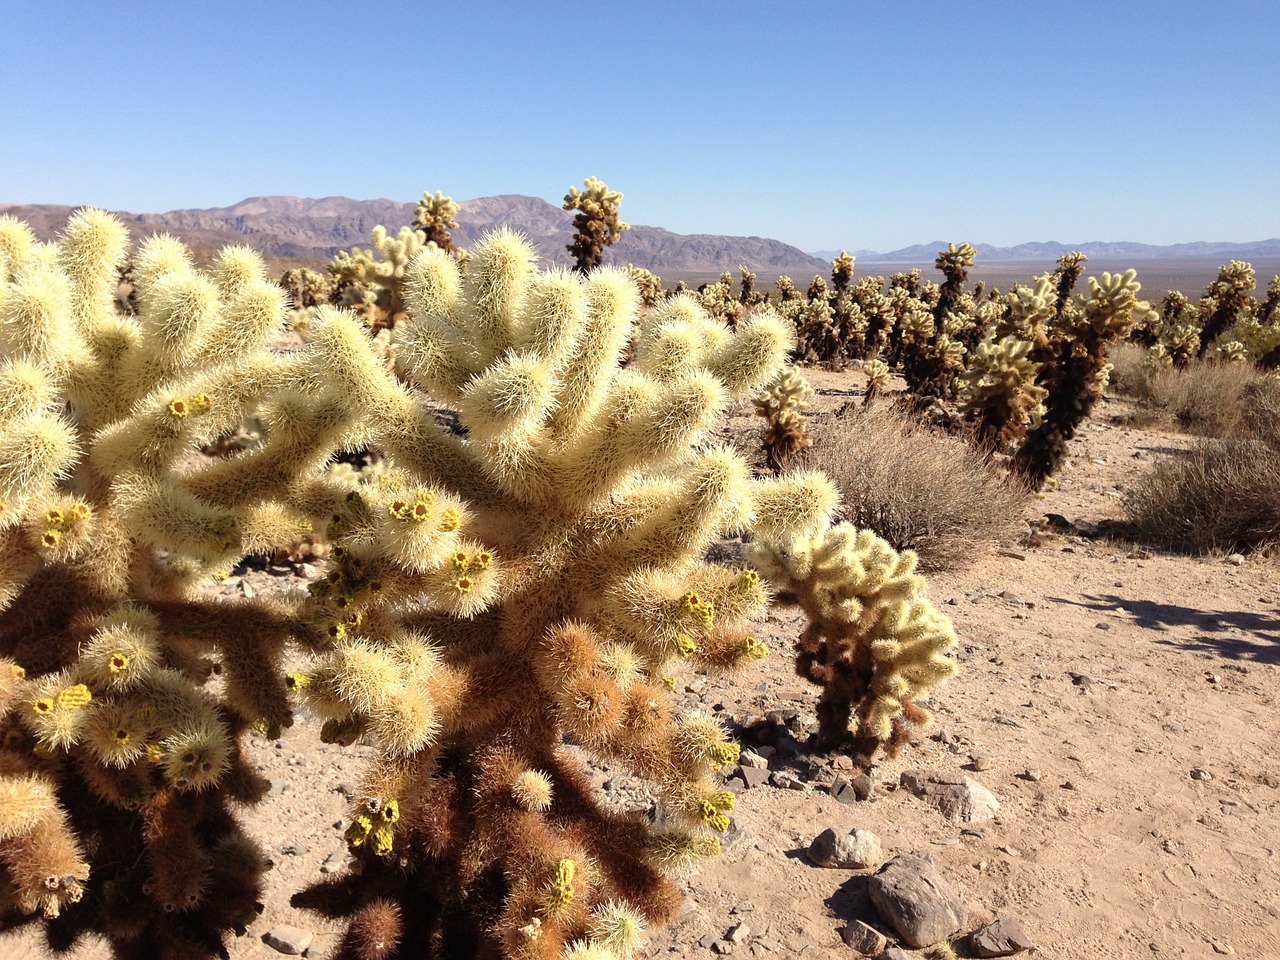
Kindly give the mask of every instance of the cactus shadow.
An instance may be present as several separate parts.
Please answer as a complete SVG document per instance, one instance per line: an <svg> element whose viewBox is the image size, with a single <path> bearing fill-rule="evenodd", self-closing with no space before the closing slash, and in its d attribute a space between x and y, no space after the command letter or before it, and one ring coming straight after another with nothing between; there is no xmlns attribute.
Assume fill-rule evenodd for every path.
<svg viewBox="0 0 1280 960"><path fill-rule="evenodd" d="M1131 622L1142 629L1165 633L1175 630L1195 630L1197 635L1189 637L1160 637L1154 642L1171 647L1196 650L1229 659L1280 665L1280 611L1261 613L1242 611L1205 610L1169 603L1123 598L1114 595L1086 596L1080 601L1048 597L1049 602L1082 607L1098 612L1127 616Z"/></svg>

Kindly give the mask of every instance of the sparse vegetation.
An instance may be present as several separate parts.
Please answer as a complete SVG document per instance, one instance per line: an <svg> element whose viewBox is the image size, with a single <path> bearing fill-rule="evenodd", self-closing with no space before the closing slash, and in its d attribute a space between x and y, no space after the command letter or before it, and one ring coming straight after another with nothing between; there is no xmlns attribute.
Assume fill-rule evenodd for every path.
<svg viewBox="0 0 1280 960"><path fill-rule="evenodd" d="M951 569L974 561L996 540L1017 530L1026 494L1019 486L1001 477L969 443L918 425L886 405L873 405L864 411L826 422L814 431L814 445L798 462L806 468L823 471L835 481L841 493L840 517L858 528L872 530L898 550L914 550L923 570Z"/></svg>

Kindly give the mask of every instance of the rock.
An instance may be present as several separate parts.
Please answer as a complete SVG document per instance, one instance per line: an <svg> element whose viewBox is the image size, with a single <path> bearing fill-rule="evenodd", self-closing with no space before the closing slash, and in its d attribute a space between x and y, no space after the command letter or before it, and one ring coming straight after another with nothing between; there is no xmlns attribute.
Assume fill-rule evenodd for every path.
<svg viewBox="0 0 1280 960"><path fill-rule="evenodd" d="M747 942L752 936L752 930L746 923L740 922L730 928L726 933L724 939L735 944L741 944Z"/></svg>
<svg viewBox="0 0 1280 960"><path fill-rule="evenodd" d="M748 749L742 751L739 760L740 766L761 769L768 769L768 760L758 753Z"/></svg>
<svg viewBox="0 0 1280 960"><path fill-rule="evenodd" d="M301 955L310 944L314 936L311 931L301 928L288 925L278 925L263 935L263 942L268 946L281 953L288 955Z"/></svg>
<svg viewBox="0 0 1280 960"><path fill-rule="evenodd" d="M844 771L851 771L855 768L852 758L846 755L837 755L831 762L831 768L835 770Z"/></svg>
<svg viewBox="0 0 1280 960"><path fill-rule="evenodd" d="M712 951L719 955L731 955L734 951L734 944L726 940L717 940L712 945Z"/></svg>
<svg viewBox="0 0 1280 960"><path fill-rule="evenodd" d="M836 775L828 787L829 795L838 802L850 805L857 803L859 799L850 781L842 775Z"/></svg>
<svg viewBox="0 0 1280 960"><path fill-rule="evenodd" d="M896 856L883 866L868 882L868 893L880 916L896 930L903 941L914 947L925 947L949 938L961 930L967 922L967 909L962 899L939 872L928 854L916 852Z"/></svg>
<svg viewBox="0 0 1280 960"><path fill-rule="evenodd" d="M877 960L918 960L918 955L910 953L897 947L889 947L880 954Z"/></svg>
<svg viewBox="0 0 1280 960"><path fill-rule="evenodd" d="M698 945L704 949L711 949L712 945L717 942L717 938L715 934L711 933L707 933L698 940Z"/></svg>
<svg viewBox="0 0 1280 960"><path fill-rule="evenodd" d="M878 931L861 921L855 920L841 931L841 937L848 946L865 956L878 956L886 947L888 942L886 937Z"/></svg>
<svg viewBox="0 0 1280 960"><path fill-rule="evenodd" d="M1238 553L1234 553L1229 555L1225 558L1225 562L1229 565L1238 567L1243 565L1246 563L1246 559L1244 555Z"/></svg>
<svg viewBox="0 0 1280 960"><path fill-rule="evenodd" d="M1029 768L1023 772L1020 776L1023 779L1032 782L1039 782L1044 779L1041 771L1035 768Z"/></svg>
<svg viewBox="0 0 1280 960"><path fill-rule="evenodd" d="M1000 804L994 794L976 780L962 774L923 770L903 771L899 781L916 796L936 807L948 820L963 822L979 822L993 819L999 811Z"/></svg>
<svg viewBox="0 0 1280 960"><path fill-rule="evenodd" d="M868 800L873 797L875 788L873 780L868 774L864 773L850 780L851 784L859 800Z"/></svg>
<svg viewBox="0 0 1280 960"><path fill-rule="evenodd" d="M305 845L297 843L291 843L281 847L281 853L290 856L301 856L309 853L309 848Z"/></svg>
<svg viewBox="0 0 1280 960"><path fill-rule="evenodd" d="M768 784L770 779L770 773L767 767L761 768L746 766L739 766L734 774L741 779L747 789L752 789L762 787Z"/></svg>
<svg viewBox="0 0 1280 960"><path fill-rule="evenodd" d="M755 908L753 901L739 901L730 910L730 914L740 914L754 912Z"/></svg>
<svg viewBox="0 0 1280 960"><path fill-rule="evenodd" d="M802 791L808 789L807 785L796 775L787 771L778 771L771 774L769 778L769 783L773 786L780 788Z"/></svg>
<svg viewBox="0 0 1280 960"><path fill-rule="evenodd" d="M1099 622L1094 625L1096 629L1104 631L1108 631L1112 629L1111 624L1104 622Z"/></svg>
<svg viewBox="0 0 1280 960"><path fill-rule="evenodd" d="M1191 779L1198 781L1207 781L1212 780L1212 774L1208 771L1202 768L1195 768L1191 770L1190 775Z"/></svg>
<svg viewBox="0 0 1280 960"><path fill-rule="evenodd" d="M808 859L818 867L845 869L859 869L879 865L883 859L881 841L877 835L867 830L855 829L846 834L841 834L834 828L828 828L814 839L807 850Z"/></svg>
<svg viewBox="0 0 1280 960"><path fill-rule="evenodd" d="M326 858L319 868L320 872L326 874L340 871L347 861L347 850L333 850Z"/></svg>
<svg viewBox="0 0 1280 960"><path fill-rule="evenodd" d="M972 766L974 770L980 772L988 770L993 766L993 759L985 755L972 755L971 760Z"/></svg>
<svg viewBox="0 0 1280 960"><path fill-rule="evenodd" d="M970 950L978 957L988 958L1008 956L1029 949L1032 945L1019 920L1013 916L1002 916L992 923L971 934L969 938Z"/></svg>

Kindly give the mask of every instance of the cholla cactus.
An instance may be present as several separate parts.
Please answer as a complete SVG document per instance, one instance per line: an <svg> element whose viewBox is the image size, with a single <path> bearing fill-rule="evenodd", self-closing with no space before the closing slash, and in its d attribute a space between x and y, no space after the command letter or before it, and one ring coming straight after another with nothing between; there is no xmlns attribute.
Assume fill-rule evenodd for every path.
<svg viewBox="0 0 1280 960"><path fill-rule="evenodd" d="M716 849L734 800L712 778L738 751L711 717L678 712L668 692L685 665L731 668L765 653L746 627L767 600L755 573L706 563L703 552L720 531L753 529L762 540L818 531L836 496L828 480L809 474L755 481L740 456L709 441L719 415L775 377L791 344L787 326L768 310L756 310L734 332L708 318L688 294L664 301L636 337L632 366L617 362L632 336L638 295L622 270L533 272L531 246L504 231L480 243L464 285L454 262L440 251L423 251L409 270L410 333L400 354L406 374L431 405L388 376L359 329L331 315L312 343L328 359L331 382L366 413L369 436L396 462L379 481L332 494L334 563L313 596L314 625L332 638L332 649L293 681L334 740L368 736L382 754L361 787L346 835L360 869L302 894L294 902L349 919L342 957L625 957L640 927L664 920L677 898L667 874ZM670 825L655 834L642 816L605 810L596 801L564 738L655 783ZM435 405L456 408L465 438L436 426Z"/></svg>
<svg viewBox="0 0 1280 960"><path fill-rule="evenodd" d="M579 272L586 273L602 264L604 249L615 243L631 225L620 219L619 207L623 199L622 192L609 190L605 183L594 177L585 179L583 192L572 186L564 199L563 210L577 211L573 223L576 232L573 241L566 248L574 260L575 267Z"/></svg>
<svg viewBox="0 0 1280 960"><path fill-rule="evenodd" d="M334 291L334 286L330 279L314 271L304 268L295 268L284 272L279 279L279 285L288 293L290 301L295 309L311 308L328 302Z"/></svg>
<svg viewBox="0 0 1280 960"><path fill-rule="evenodd" d="M190 957L217 954L224 934L254 917L265 861L237 823L231 804L255 801L267 786L243 760L238 741L251 724L274 730L290 722L288 695L277 664L286 642L309 636L286 602L202 599L199 591L244 555L285 547L310 526L308 486L354 426L346 398L325 391L310 350L276 356L266 346L285 321L285 294L263 276L261 258L242 247L223 250L208 275L193 269L189 252L166 235L147 240L134 258L139 317L117 314L111 299L128 238L123 226L104 212L84 210L72 215L57 245L34 246L11 224L0 225L0 357L0 817L0 926L11 927L36 914L56 918L59 949L89 930L105 935L119 958ZM260 404L271 427L271 440L242 458L190 465L185 455L220 435ZM203 686L214 666L222 672L217 691Z"/></svg>
<svg viewBox="0 0 1280 960"><path fill-rule="evenodd" d="M1251 293L1256 287L1256 276L1251 264L1234 260L1220 267L1218 278L1206 289L1205 299L1202 304L1202 313L1205 317L1200 335L1200 341L1197 356L1202 357L1218 337L1235 324L1252 300Z"/></svg>
<svg viewBox="0 0 1280 960"><path fill-rule="evenodd" d="M1033 342L1007 337L999 341L987 341L979 345L970 359L967 369L959 375L963 388L960 398L961 409L966 419L974 423L974 438L979 445L988 448L1005 447L1022 439L1028 430L1038 426L1044 414L1044 399L1048 391L1036 383L1038 368L1029 356L1034 346Z"/></svg>
<svg viewBox="0 0 1280 960"><path fill-rule="evenodd" d="M869 405L874 399L882 394L888 385L891 372L888 364L879 359L873 359L865 362L862 368L867 380L867 385L864 393L863 406Z"/></svg>
<svg viewBox="0 0 1280 960"><path fill-rule="evenodd" d="M1075 294L1045 340L1029 356L1041 366L1037 384L1046 390L1044 415L1040 424L1031 430L1015 455L1014 466L1038 489L1065 458L1067 443L1100 397L1108 372L1107 353L1109 345L1127 334L1136 316L1151 313L1150 305L1136 298L1141 287L1132 268L1123 274L1102 273L1101 281L1090 276L1087 296Z"/></svg>
<svg viewBox="0 0 1280 960"><path fill-rule="evenodd" d="M459 249L453 241L451 231L459 226L455 218L460 209L457 203L437 189L434 195L424 191L423 197L417 204L416 215L412 225L417 230L422 232L427 243L433 243L440 249L450 253L456 253Z"/></svg>
<svg viewBox="0 0 1280 960"><path fill-rule="evenodd" d="M657 306L666 296L661 278L649 270L630 264L625 268L628 276L636 286L643 304L649 307Z"/></svg>
<svg viewBox="0 0 1280 960"><path fill-rule="evenodd" d="M917 702L956 672L957 664L951 654L958 642L951 624L924 596L924 579L914 573L917 557L909 550L900 554L875 534L842 523L809 538L797 538L785 546L762 543L752 544L749 557L776 593L776 602L798 606L810 621L797 642L797 674L824 688L818 706L820 746L827 749L847 748L866 767L881 746L894 753L910 735L909 724L927 724L930 715Z"/></svg>
<svg viewBox="0 0 1280 960"><path fill-rule="evenodd" d="M811 446L812 442L808 434L805 414L810 408L809 399L815 391L798 371L787 367L776 377L753 402L759 415L767 420L763 443L769 465L775 472L780 472L797 453Z"/></svg>
<svg viewBox="0 0 1280 960"><path fill-rule="evenodd" d="M699 289L699 297L701 305L708 315L715 319L734 327L744 314L746 307L740 298L734 295L732 274L724 272L718 282L705 285Z"/></svg>
<svg viewBox="0 0 1280 960"><path fill-rule="evenodd" d="M395 237L390 236L385 227L379 225L374 228L371 248L355 248L352 252L341 251L328 267L340 303L362 317L373 331L393 328L405 312L405 284L408 265L427 243L426 234L410 227L402 227Z"/></svg>

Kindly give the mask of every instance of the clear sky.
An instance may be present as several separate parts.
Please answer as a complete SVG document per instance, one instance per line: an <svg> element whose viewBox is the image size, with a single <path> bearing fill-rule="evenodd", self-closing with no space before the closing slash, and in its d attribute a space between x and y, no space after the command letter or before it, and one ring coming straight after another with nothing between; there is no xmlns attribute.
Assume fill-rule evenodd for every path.
<svg viewBox="0 0 1280 960"><path fill-rule="evenodd" d="M1280 235L1280 19L1274 0L1254 2L860 2L701 2L310 2L211 0L112 3L6 0L0 19L0 202L89 204L138 212L227 205L263 193L412 200L438 188L457 200L503 193L530 194L559 203L568 187L593 174L624 193L624 218L679 231L771 236L804 248L889 249L945 239L1008 244L1031 240L1248 241Z"/></svg>

